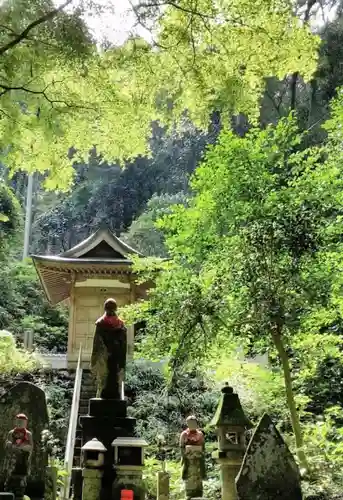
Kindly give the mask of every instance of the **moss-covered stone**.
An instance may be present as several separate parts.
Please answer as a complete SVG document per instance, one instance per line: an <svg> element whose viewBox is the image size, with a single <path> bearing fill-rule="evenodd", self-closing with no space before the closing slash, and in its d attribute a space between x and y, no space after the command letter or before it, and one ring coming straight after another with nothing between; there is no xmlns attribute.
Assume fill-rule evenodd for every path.
<svg viewBox="0 0 343 500"><path fill-rule="evenodd" d="M47 465L47 457L42 448L41 441L41 434L43 430L47 428L49 423L48 412L45 394L43 390L31 383L27 382L20 382L2 396L0 402L0 487L5 482L6 474L5 466L6 462L5 458L6 456L5 441L9 431L13 429L15 416L19 413L24 413L28 418L28 429L32 432L33 438L33 450L31 460L31 472L27 482L28 488L38 492L44 491L45 475L45 469Z"/></svg>

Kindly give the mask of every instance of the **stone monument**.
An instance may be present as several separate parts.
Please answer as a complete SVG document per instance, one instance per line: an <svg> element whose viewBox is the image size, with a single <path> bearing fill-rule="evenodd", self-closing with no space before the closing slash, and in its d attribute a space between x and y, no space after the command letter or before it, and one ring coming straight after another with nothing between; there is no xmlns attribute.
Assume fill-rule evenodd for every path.
<svg viewBox="0 0 343 500"><path fill-rule="evenodd" d="M101 442L94 438L82 447L83 483L82 500L98 500L101 489L101 482L103 474L102 468L104 464L104 455L107 450Z"/></svg>
<svg viewBox="0 0 343 500"><path fill-rule="evenodd" d="M302 500L302 495L300 483L300 474L296 463L293 456L269 416L265 414L260 421L252 437L245 454L241 469L237 478L236 483L239 500Z"/></svg>
<svg viewBox="0 0 343 500"><path fill-rule="evenodd" d="M135 419L127 417L127 403L123 398L123 391L122 387L125 373L126 357L126 327L116 314L117 307L115 299L107 299L105 303L105 314L97 321L91 361L91 368L97 380L99 397L90 399L89 404L88 415L80 417L80 423L82 430L82 444L87 443L95 438L102 443L106 451L104 455L104 462L102 469L101 491L98 498L103 499L121 500L121 489L116 487L117 471L124 463L115 464L112 446L117 438L129 439L134 437ZM131 460L135 461L136 455L142 456L138 446L131 453L126 446L119 461L125 460L125 468L129 466ZM141 487L139 493L133 499L142 498ZM131 463L134 468L136 463Z"/></svg>
<svg viewBox="0 0 343 500"><path fill-rule="evenodd" d="M15 427L8 434L5 445L6 450L4 468L6 476L4 488L6 492L9 492L14 494L16 500L21 500L24 496L27 484L27 478L30 473L30 462L33 446L32 434L27 428L28 420L25 414L20 413L16 416Z"/></svg>
<svg viewBox="0 0 343 500"><path fill-rule="evenodd" d="M27 416L33 440L32 451L30 462L30 473L27 478L27 483L26 494L31 497L42 498L44 495L46 466L48 465L48 461L47 456L41 445L41 434L43 430L47 428L49 423L47 405L44 391L30 382L20 382L3 395L0 401L0 491L4 489L5 483L7 476L7 454L6 443L8 440L8 432L13 426L13 417L19 414L23 414Z"/></svg>
<svg viewBox="0 0 343 500"><path fill-rule="evenodd" d="M166 442L164 435L157 435L157 442L158 448L157 459L161 462L162 466L162 470L158 471L156 475L157 483L157 493L156 500L169 500L170 492L170 476L166 469L166 461L167 455L165 446Z"/></svg>
<svg viewBox="0 0 343 500"><path fill-rule="evenodd" d="M112 444L114 455L114 468L116 473L116 477L113 483L112 498L116 500L123 500L123 494L126 498L129 494L133 500L145 500L145 492L143 480L143 475L145 456L144 450L148 443L143 439L136 437L119 437L114 440Z"/></svg>
<svg viewBox="0 0 343 500"><path fill-rule="evenodd" d="M221 478L222 500L237 500L237 495L235 481L236 476L240 469L244 454L246 442L245 435L246 431L253 426L245 415L238 396L231 387L227 385L222 389L222 393L216 413L210 425L215 426L218 438L218 449L212 454L220 466Z"/></svg>
<svg viewBox="0 0 343 500"><path fill-rule="evenodd" d="M202 497L203 491L203 481L206 477L205 464L205 446L204 435L198 428L197 420L195 416L190 416L186 419L187 429L182 432L180 436L180 442L182 466L182 478L185 484L186 500L196 497Z"/></svg>

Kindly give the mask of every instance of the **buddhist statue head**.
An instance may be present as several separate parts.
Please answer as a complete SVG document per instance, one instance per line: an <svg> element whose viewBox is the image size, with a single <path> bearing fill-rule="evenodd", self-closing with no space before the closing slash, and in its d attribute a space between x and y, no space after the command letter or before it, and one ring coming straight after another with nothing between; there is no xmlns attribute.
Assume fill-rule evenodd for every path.
<svg viewBox="0 0 343 500"><path fill-rule="evenodd" d="M104 308L106 315L110 316L114 316L116 314L117 308L117 304L116 300L112 298L108 298L105 302L104 304Z"/></svg>

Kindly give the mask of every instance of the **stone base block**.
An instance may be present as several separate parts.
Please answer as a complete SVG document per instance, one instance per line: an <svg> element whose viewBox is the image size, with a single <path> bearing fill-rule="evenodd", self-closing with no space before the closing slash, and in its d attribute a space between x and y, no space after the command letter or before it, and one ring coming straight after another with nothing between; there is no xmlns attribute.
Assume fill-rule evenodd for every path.
<svg viewBox="0 0 343 500"><path fill-rule="evenodd" d="M96 398L89 399L89 416L98 417L102 417L105 415L110 418L125 418L127 413L127 402L124 400L116 400Z"/></svg>
<svg viewBox="0 0 343 500"><path fill-rule="evenodd" d="M157 472L157 500L169 500L169 493L170 477L169 473L161 471Z"/></svg>
<svg viewBox="0 0 343 500"><path fill-rule="evenodd" d="M112 493L112 500L121 500L121 492L124 490L129 490L133 491L133 500L145 500L145 491L143 482L142 477L142 468L138 468L135 470L129 466L126 471L124 466L120 468L116 468L116 478L113 484Z"/></svg>
<svg viewBox="0 0 343 500"><path fill-rule="evenodd" d="M72 471L72 481L73 495L72 495L74 500L82 500L82 484L83 480L82 477L82 469L80 468L73 468Z"/></svg>

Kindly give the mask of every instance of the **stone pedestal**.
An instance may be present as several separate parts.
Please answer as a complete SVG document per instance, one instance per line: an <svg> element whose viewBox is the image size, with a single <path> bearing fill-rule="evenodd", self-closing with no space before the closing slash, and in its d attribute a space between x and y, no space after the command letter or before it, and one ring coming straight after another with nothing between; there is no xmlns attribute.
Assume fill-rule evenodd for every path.
<svg viewBox="0 0 343 500"><path fill-rule="evenodd" d="M143 481L144 457L144 450L148 443L143 439L135 437L130 437L126 436L115 439L112 444L114 453L114 465L116 476L113 486L112 495L112 500L122 500L122 491L130 491L133 496L133 500L145 500L145 490Z"/></svg>
<svg viewBox="0 0 343 500"><path fill-rule="evenodd" d="M137 466L125 466L124 468L116 467L116 478L113 484L112 495L112 500L121 500L122 496L121 492L124 490L129 490L133 491L133 500L145 500L145 491L143 485L142 477L143 467Z"/></svg>
<svg viewBox="0 0 343 500"><path fill-rule="evenodd" d="M72 494L73 500L81 500L82 498L82 469L78 467L76 467L72 469L72 488L73 492Z"/></svg>
<svg viewBox="0 0 343 500"><path fill-rule="evenodd" d="M82 500L99 500L102 484L103 471L96 469L84 469L82 473L83 479Z"/></svg>
<svg viewBox="0 0 343 500"><path fill-rule="evenodd" d="M221 487L222 493L222 500L237 500L238 496L236 486L236 478L239 473L241 466L243 456L239 451L235 452L216 451L212 453L212 456L220 466Z"/></svg>
<svg viewBox="0 0 343 500"><path fill-rule="evenodd" d="M133 436L136 421L132 418L127 417L127 403L123 400L110 400L98 398L93 398L89 400L89 410L88 415L80 417L80 425L82 429L82 445L96 437L104 445L106 449L103 471L103 476L101 480L101 498L107 499L111 499L112 495L112 486L116 478L116 472L113 466L114 462L112 447L113 440L119 437L126 436Z"/></svg>
<svg viewBox="0 0 343 500"><path fill-rule="evenodd" d="M233 461L228 458L224 458L216 460L220 466L221 485L222 493L222 500L237 500L238 498L236 487L235 479L238 474L240 469L240 465Z"/></svg>
<svg viewBox="0 0 343 500"><path fill-rule="evenodd" d="M157 475L157 500L169 500L169 491L170 477L168 473L163 471L158 471L156 477Z"/></svg>
<svg viewBox="0 0 343 500"><path fill-rule="evenodd" d="M21 475L16 475L12 474L6 484L6 490L9 492L14 494L15 500L22 500L25 494L27 483L27 476Z"/></svg>
<svg viewBox="0 0 343 500"><path fill-rule="evenodd" d="M196 497L202 497L203 491L203 465L204 455L202 446L192 445L186 445L185 449L185 453L184 460L187 461L187 477L184 482L185 483L186 499L190 500Z"/></svg>

